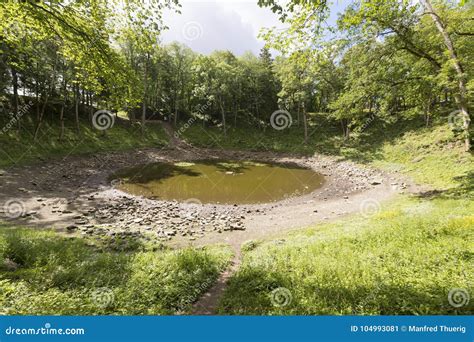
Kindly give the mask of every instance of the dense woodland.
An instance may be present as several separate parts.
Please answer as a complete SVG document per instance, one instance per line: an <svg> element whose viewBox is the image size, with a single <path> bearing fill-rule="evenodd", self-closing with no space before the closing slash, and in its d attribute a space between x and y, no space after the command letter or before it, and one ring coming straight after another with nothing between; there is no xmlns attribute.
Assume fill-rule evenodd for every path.
<svg viewBox="0 0 474 342"><path fill-rule="evenodd" d="M180 16L179 0L70 0L62 1L1 1L0 11L0 315L176 315L209 313L231 315L473 315L474 160L471 122L474 94L474 1L468 0L348 0L335 22L328 0L253 0L282 20L284 28L266 28L259 35L267 43L260 51L237 56L227 50L202 55L179 43L164 44L161 39L170 13ZM176 177L205 178L206 172L194 172L195 161L206 162L216 159L217 175L234 179L263 163L309 167L327 179L322 189L303 196L297 189L278 202L261 204L203 203L187 183ZM136 173L126 181L140 188L145 168L152 165L152 184L175 176L191 198L180 202L121 195L119 170ZM273 183L254 176L246 189L265 191L265 186L279 190L286 178L279 176ZM110 130L98 128L94 119L102 110L116 122ZM230 184L218 183L201 189L205 193ZM302 187L307 184L295 175Z"/></svg>
<svg viewBox="0 0 474 342"><path fill-rule="evenodd" d="M270 29L260 34L268 43L258 56L248 53L238 57L228 51L216 51L209 55L201 55L178 43L165 45L160 42L160 33L167 28L162 16L165 7L179 12L179 4L174 0L144 2L111 0L81 1L7 2L1 3L0 20L0 82L1 110L2 134L20 134L28 127L37 139L45 122L58 122L58 139L64 138L65 121L75 122L77 134L81 133L79 123L90 119L98 108L127 113L133 124L145 131L147 119L168 119L176 125L192 120L206 126L217 126L225 133L229 127L250 125L264 130L270 127L270 115L281 108L291 113L293 123L304 127L305 139L312 112L323 113L338 126L346 139L350 139L352 133L365 129L370 121L375 119L392 123L405 118L423 120L428 127L435 117L445 116L457 109L449 118L466 148L470 148L470 114L474 85L472 76L474 69L474 5L468 2L423 0L419 2L388 0L367 0L354 2L340 15L336 28L325 25L329 5L324 1L294 1L284 6L275 1L261 0L259 5L271 7L287 25L288 29L283 31ZM269 49L279 52L272 56Z"/></svg>

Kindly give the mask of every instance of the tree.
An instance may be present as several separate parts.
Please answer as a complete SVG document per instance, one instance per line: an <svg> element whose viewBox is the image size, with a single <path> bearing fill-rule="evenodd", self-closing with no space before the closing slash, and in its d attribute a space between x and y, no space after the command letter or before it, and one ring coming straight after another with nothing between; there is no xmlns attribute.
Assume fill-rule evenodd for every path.
<svg viewBox="0 0 474 342"><path fill-rule="evenodd" d="M302 119L304 131L304 143L306 144L308 140L308 121L307 110L312 99L315 93L315 78L313 73L314 69L314 54L311 50L295 51L287 58L281 59L277 68L277 74L281 82L282 88L278 95L282 106L289 109L296 109L298 117L298 122L300 122L300 115L302 115Z"/></svg>
<svg viewBox="0 0 474 342"><path fill-rule="evenodd" d="M467 90L466 81L467 77L466 72L458 55L457 50L449 32L448 31L447 25L440 16L438 11L436 12L430 0L420 0L424 7L426 12L430 15L438 30L443 38L444 43L448 51L453 67L456 72L459 91L455 93L456 104L458 105L463 122L463 126L465 143L465 150L468 151L471 149L470 134L470 117L467 102Z"/></svg>
<svg viewBox="0 0 474 342"><path fill-rule="evenodd" d="M456 17L465 17L468 21L469 12L472 12L472 5L464 11L454 5L450 8L445 5L439 8L443 10L435 10L433 6L429 0L421 0L425 11L420 11L416 3L394 0L385 1L379 0L364 0L348 9L341 21L343 27L355 31L362 37L371 38L383 36L393 37L392 43L400 49L408 52L418 59L423 60L431 65L434 76L452 92L464 122L463 126L465 150L470 150L470 120L467 103L467 83L468 75L462 64L463 58L459 57L453 37L449 32L447 23L450 13L456 13ZM456 25L452 28L453 32L458 31L460 20L451 20ZM426 21L424 14L428 14L432 20L432 24ZM457 38L462 47L463 43L460 34ZM437 29L438 35L433 34ZM440 48L444 45L445 49Z"/></svg>

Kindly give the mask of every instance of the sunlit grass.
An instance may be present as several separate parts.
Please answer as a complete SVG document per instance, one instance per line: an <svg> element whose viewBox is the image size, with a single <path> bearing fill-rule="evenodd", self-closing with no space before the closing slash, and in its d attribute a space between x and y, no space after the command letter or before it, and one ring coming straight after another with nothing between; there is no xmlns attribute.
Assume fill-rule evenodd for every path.
<svg viewBox="0 0 474 342"><path fill-rule="evenodd" d="M473 294L474 285L471 281L474 268L473 232L474 226L474 202L465 200L439 200L427 201L400 199L379 214L371 218L357 217L331 224L327 224L283 237L278 240L262 243L249 251L245 252L243 264L238 273L233 277L221 303L220 312L228 314L339 314L343 315L354 314L473 314L474 308L472 304L458 308L451 306L448 300L448 292L454 288L461 288ZM279 288L287 288L291 294L290 302L280 307L272 299L272 291Z"/></svg>
<svg viewBox="0 0 474 342"><path fill-rule="evenodd" d="M105 245L96 241L78 238L68 238L51 231L39 231L23 229L11 229L3 227L0 233L0 305L2 314L37 315L81 315L114 314L140 315L149 314L171 314L188 311L193 303L214 283L218 275L228 264L231 254L228 248L216 246L203 249L193 249L189 248L175 251L136 243L126 252L118 252L109 244Z"/></svg>

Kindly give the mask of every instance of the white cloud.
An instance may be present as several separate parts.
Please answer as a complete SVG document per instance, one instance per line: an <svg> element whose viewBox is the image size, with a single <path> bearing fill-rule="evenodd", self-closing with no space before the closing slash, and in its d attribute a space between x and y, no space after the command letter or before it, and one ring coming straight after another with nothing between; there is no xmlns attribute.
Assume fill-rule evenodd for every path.
<svg viewBox="0 0 474 342"><path fill-rule="evenodd" d="M257 38L259 32L262 27L281 26L276 15L267 8L260 8L257 4L257 0L249 1L197 1L188 0L182 2L181 14L167 11L164 16L164 20L169 29L163 33L162 39L165 44L174 41L178 41L184 43L197 52L208 54L215 50L229 50L238 56L249 50L257 54L265 43Z"/></svg>
<svg viewBox="0 0 474 342"><path fill-rule="evenodd" d="M185 44L197 52L208 54L216 50L231 50L235 55L240 55L247 51L251 51L256 55L265 43L257 37L262 28L276 27L280 29L286 26L278 20L278 16L268 8L261 8L257 5L258 0L215 0L211 1L195 0L181 0L181 14L170 11L166 11L164 15L164 22L170 29L162 33L162 40L164 44L177 41ZM338 15L346 8L350 1L346 0L334 0L331 4L331 14L328 20L328 25L335 25ZM279 3L286 3L283 0ZM277 53L273 51L273 56Z"/></svg>

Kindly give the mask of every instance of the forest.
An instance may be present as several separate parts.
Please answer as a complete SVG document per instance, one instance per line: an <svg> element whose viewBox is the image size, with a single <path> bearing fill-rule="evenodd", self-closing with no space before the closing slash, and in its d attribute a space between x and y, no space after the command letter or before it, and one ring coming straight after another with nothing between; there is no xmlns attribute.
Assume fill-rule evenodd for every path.
<svg viewBox="0 0 474 342"><path fill-rule="evenodd" d="M283 33L270 30L261 33L267 41L259 56L248 53L237 57L228 51L216 51L208 56L196 53L180 43L160 44L160 32L166 28L160 14L165 7L179 10L179 5L172 1L144 4L131 2L119 11L120 1L96 2L75 1L69 4L32 2L3 4L1 13L2 51L1 78L3 122L14 121L16 133L21 134L22 126L33 127L33 136L37 138L45 121L58 123L60 139L64 134L65 122L74 122L76 132L80 135L80 121L91 122L93 113L98 109L124 113L144 131L147 119L169 119L175 126L190 119L200 121L205 126L217 126L225 133L229 126L251 126L264 130L270 126L270 116L275 110L282 109L289 112L297 124L306 127L310 119L306 113L320 112L341 128L341 134L347 139L365 127L367 122L375 119L390 123L405 118L417 118L429 126L433 118L455 106L459 112L453 116L460 139L464 139L466 149L470 149L470 120L468 103L472 96L472 54L472 6L422 3L429 11L422 13L419 6L397 1L370 1L349 7L340 17L336 27L326 28L316 26L325 14L324 1L315 8L311 1L289 20L290 29ZM270 46L283 53L274 58L269 51ZM327 39L326 31L331 31L331 39Z"/></svg>
<svg viewBox="0 0 474 342"><path fill-rule="evenodd" d="M189 6L185 0L59 0L50 1L1 1L0 15L0 315L473 315L474 158L473 154L474 48L474 2L467 0L366 0L335 2L324 0L257 0L245 3L249 12L266 10L281 26L263 26L255 36L259 49L242 53L217 48L208 54L189 47L210 33L203 18L198 15L182 27L180 41L165 41L164 35Z"/></svg>

